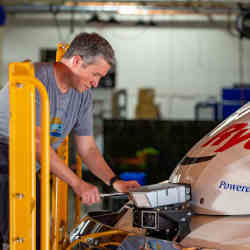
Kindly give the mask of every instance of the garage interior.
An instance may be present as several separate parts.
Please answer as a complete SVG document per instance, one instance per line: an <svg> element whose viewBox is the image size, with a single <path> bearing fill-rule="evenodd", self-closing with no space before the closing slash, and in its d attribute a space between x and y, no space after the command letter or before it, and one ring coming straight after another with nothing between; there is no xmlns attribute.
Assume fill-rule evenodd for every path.
<svg viewBox="0 0 250 250"><path fill-rule="evenodd" d="M44 61L55 61L58 43L69 43L79 32L95 32L103 36L111 43L115 50L117 62L115 66L93 91L94 134L97 144L105 159L114 172L125 180L136 178L143 185L157 184L168 179L175 168L185 155L200 139L250 100L250 2L246 0L209 0L205 1L191 0L143 0L117 1L53 0L1 0L0 5L0 89L8 82L8 63L29 60L33 62ZM83 205L81 211L81 217L90 211L103 210L117 210L127 202L128 198L115 198L103 199L102 203L88 207ZM102 193L114 192L92 175L86 166L82 165L83 179L97 185ZM69 231L74 226L74 206L72 190L69 190ZM73 169L76 162L74 145L70 142L69 157L69 164Z"/></svg>

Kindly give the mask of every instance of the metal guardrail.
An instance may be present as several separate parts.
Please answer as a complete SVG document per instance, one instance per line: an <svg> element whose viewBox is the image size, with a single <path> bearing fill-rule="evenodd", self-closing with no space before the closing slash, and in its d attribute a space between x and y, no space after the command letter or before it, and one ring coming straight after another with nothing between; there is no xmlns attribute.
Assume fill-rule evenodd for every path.
<svg viewBox="0 0 250 250"><path fill-rule="evenodd" d="M41 97L41 127L42 131L41 136L41 161L40 159L41 170L41 250L50 250L50 209L49 205L50 197L49 177L50 173L49 156L49 102L46 89L42 83L35 78L33 65L28 62L23 63L11 63L9 66L9 81L10 103L10 195L10 250L19 250L35 249L36 244L35 240L36 210L36 193L35 189L36 171L36 155L35 142L36 138L35 131L35 89L37 89Z"/></svg>

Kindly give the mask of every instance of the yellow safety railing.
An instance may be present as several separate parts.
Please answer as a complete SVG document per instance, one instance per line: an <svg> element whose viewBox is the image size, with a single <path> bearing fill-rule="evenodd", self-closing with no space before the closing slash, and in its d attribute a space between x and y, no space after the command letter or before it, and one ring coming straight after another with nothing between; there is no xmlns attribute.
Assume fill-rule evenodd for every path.
<svg viewBox="0 0 250 250"><path fill-rule="evenodd" d="M10 250L32 250L36 248L36 193L35 186L36 174L35 123L35 89L37 89L41 97L42 106L41 121L42 134L41 135L41 158L40 162L41 168L41 250L50 250L50 213L49 202L50 198L49 175L50 171L49 164L49 102L47 93L43 84L35 78L33 65L28 62L23 63L10 63L9 68L10 119L10 161L9 165L10 190L9 194L10 202Z"/></svg>
<svg viewBox="0 0 250 250"><path fill-rule="evenodd" d="M68 185L57 177L53 175L52 180L53 180L52 189L52 239L51 246L52 250L62 250L67 243L68 233L68 208L67 204L68 200ZM68 136L64 141L57 150L57 154L62 158L68 167ZM59 43L56 55L56 61L60 61L67 49L68 45L65 46L61 43Z"/></svg>
<svg viewBox="0 0 250 250"><path fill-rule="evenodd" d="M129 233L125 231L111 229L108 231L83 236L81 239L69 244L68 238L69 238L67 231L68 225L68 209L67 205L68 189L68 185L53 175L52 200L52 250L56 250L71 249L78 245L77 244L81 242L86 243L88 238L102 238L106 240L101 247L105 247L105 245L111 245L120 246L121 239L115 242L110 241L108 236L114 236L119 235L125 238ZM58 155L63 159L66 165L70 163L68 161L69 157L68 155L69 143L69 138L67 137L57 151ZM75 203L75 225L78 225L81 221L81 201L79 196L76 196ZM58 46L56 57L56 61L60 61L64 54L68 48L68 45L64 46L61 42ZM80 156L76 153L76 174L82 179L82 162Z"/></svg>
<svg viewBox="0 0 250 250"><path fill-rule="evenodd" d="M11 250L36 250L36 142L35 102L36 88L41 96L41 157L40 161L41 169L41 240L41 250L56 250L71 249L77 242L69 245L68 236L68 209L67 205L68 189L68 185L53 175L52 204L52 233L50 236L50 179L49 156L50 149L49 136L49 101L46 89L44 86L35 76L33 64L29 62L11 63L9 67L10 114L10 161L9 165L10 191L9 195L10 201L10 230L9 237ZM56 152L64 159L66 165L68 165L68 136ZM111 230L107 232L88 235L95 238L108 237L111 235L125 235L128 233L117 230ZM81 201L79 195L76 199L75 220L76 225L80 222ZM82 178L82 163L78 154L77 157L77 175ZM60 60L67 48L59 44L57 55L57 61ZM118 245L119 242L106 241L102 244L109 244ZM87 236L81 237L81 242L86 242Z"/></svg>
<svg viewBox="0 0 250 250"><path fill-rule="evenodd" d="M40 160L41 170L41 250L56 250L71 249L77 242L69 245L68 236L68 209L67 205L68 189L68 185L53 175L52 204L52 233L50 236L50 179L49 156L50 149L49 136L49 101L46 89L44 86L35 76L33 64L29 62L11 63L9 67L10 114L10 161L9 165L10 190L9 194L10 202L10 230L9 237L11 250L36 250L36 142L35 102L36 88L41 96L41 126L42 130L41 137L41 158ZM68 165L68 136L56 152L64 159L66 165ZM110 230L112 231L88 235L95 238L108 237L111 235L125 235L128 233L117 230ZM79 196L76 197L75 222L76 224L80 223L81 200ZM59 43L56 60L59 61L68 48ZM82 163L78 154L77 156L77 174L81 179L82 175ZM117 245L120 243L108 241L102 244L110 244ZM81 237L81 242L86 242L87 236Z"/></svg>
<svg viewBox="0 0 250 250"><path fill-rule="evenodd" d="M81 201L80 196L76 196L75 203L75 225L78 225L80 223L81 219ZM76 172L78 176L82 179L82 162L80 157L77 153L76 160Z"/></svg>
<svg viewBox="0 0 250 250"><path fill-rule="evenodd" d="M52 197L52 240L52 250L60 250L64 249L68 242L68 203L67 205L68 199L68 185L64 182L55 176L53 176ZM62 158L67 166L69 165L69 154L68 156L69 148L69 139L67 136L64 141L60 146L57 151L58 155ZM81 201L78 195L75 200L75 222L76 224L80 222ZM61 43L59 43L56 55L56 61L60 61L65 53L69 46L70 45L64 45ZM77 156L77 174L81 179L82 175L82 164L81 160L79 156Z"/></svg>

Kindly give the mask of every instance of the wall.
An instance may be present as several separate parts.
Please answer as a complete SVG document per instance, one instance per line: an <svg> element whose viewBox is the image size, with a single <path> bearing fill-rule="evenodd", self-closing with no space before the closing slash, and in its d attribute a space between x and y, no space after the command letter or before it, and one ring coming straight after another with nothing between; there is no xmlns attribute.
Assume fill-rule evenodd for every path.
<svg viewBox="0 0 250 250"><path fill-rule="evenodd" d="M154 27L121 26L87 25L84 21L82 16L78 15L74 33L70 31L69 23L63 19L59 31L56 27L54 18L50 15L33 22L31 17L10 16L7 21L3 43L3 69L5 73L2 77L3 84L7 81L7 70L9 62L23 60L28 58L36 61L40 59L39 48L54 48L59 41L70 41L76 33L83 31L96 31L108 39L115 49L118 61L117 68L117 88L126 88L129 95L128 118L133 118L134 116L138 88L145 87L152 87L156 89L156 101L160 106L163 119L194 119L194 107L197 102L204 100L211 96L220 97L220 88L226 86L230 86L234 83L239 82L240 77L239 70L239 39L233 36L226 30L214 24L197 26L188 24L190 17L180 21L176 16L167 18L172 21L173 25L162 25ZM244 75L242 79L246 82L250 82L250 64L249 60L250 52L250 41L243 40L243 55Z"/></svg>

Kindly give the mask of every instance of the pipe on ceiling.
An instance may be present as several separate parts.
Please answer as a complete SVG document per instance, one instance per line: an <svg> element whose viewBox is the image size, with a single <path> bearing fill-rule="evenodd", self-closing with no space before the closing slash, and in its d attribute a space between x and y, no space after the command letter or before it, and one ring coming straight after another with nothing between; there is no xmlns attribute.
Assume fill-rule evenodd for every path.
<svg viewBox="0 0 250 250"><path fill-rule="evenodd" d="M117 2L112 4L110 1L106 4L101 4L97 2L81 1L83 3L79 4L76 2L67 2L63 5L49 4L29 4L9 5L5 6L6 14L19 14L52 13L81 13L85 12L90 13L102 12L106 13L123 14L157 14L159 15L176 14L237 14L242 10L236 5L208 5L200 4L202 5L183 4L179 4L180 1L168 5L164 4L152 4L144 3L147 2L143 0L144 4L136 4L134 0L130 5L127 0L125 5Z"/></svg>

